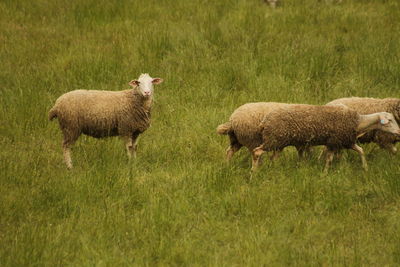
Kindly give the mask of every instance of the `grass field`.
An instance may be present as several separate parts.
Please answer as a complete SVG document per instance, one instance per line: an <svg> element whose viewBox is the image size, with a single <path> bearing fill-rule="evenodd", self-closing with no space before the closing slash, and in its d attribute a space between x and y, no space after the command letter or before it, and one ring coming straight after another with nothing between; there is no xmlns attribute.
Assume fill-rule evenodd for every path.
<svg viewBox="0 0 400 267"><path fill-rule="evenodd" d="M138 265L285 266L352 265L396 266L400 264L400 158L370 145L364 146L370 167L367 173L362 171L358 155L350 151L334 163L328 176L322 176L323 163L317 160L317 151L309 161L298 161L296 151L289 147L275 163L268 162L250 179L250 157L244 148L228 165L224 160L228 139L215 134L215 126L226 121L236 106L253 101L273 101L323 104L335 98L349 96L400 97L400 2L396 0L346 0L342 2L310 0L286 0L278 9L272 10L260 0L159 0L133 1L0 0L0 266L121 266ZM114 138L99 140L82 136L73 149L74 170L67 171L62 159L61 136L58 124L47 120L47 113L58 96L73 89L121 90L129 88L127 83L145 72L164 79L164 83L156 87L152 126L140 137L137 160L129 163L121 140Z"/></svg>

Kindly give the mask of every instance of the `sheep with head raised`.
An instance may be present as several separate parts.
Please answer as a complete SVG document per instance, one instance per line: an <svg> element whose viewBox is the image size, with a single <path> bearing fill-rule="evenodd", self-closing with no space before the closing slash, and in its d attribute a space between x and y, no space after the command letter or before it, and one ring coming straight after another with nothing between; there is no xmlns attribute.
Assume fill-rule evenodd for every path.
<svg viewBox="0 0 400 267"><path fill-rule="evenodd" d="M114 136L119 136L125 139L128 157L136 156L137 138L142 133L150 126L150 122L151 108L153 100L153 85L162 83L163 79L159 78L153 78L146 74L141 74L137 80L133 80L128 84L133 88L128 90L118 91L80 90L71 91L59 97L49 112L49 120L57 118L64 138L62 143L65 163L69 169L72 168L72 164L70 147L74 144L81 134L89 135L96 138L100 138Z"/></svg>
<svg viewBox="0 0 400 267"><path fill-rule="evenodd" d="M361 114L369 114L379 112L388 112L393 114L397 122L400 123L400 98L388 98L380 99L376 98L358 97L349 97L347 98L342 98L334 100L325 105L329 105L342 104L356 111ZM396 135L379 130L375 130L369 132L358 138L359 143L370 143L372 142L378 144L382 148L386 149L392 153L395 154L397 151L395 144L400 141L400 137Z"/></svg>
<svg viewBox="0 0 400 267"><path fill-rule="evenodd" d="M309 146L324 145L328 148L325 166L325 171L327 171L332 160L335 152L341 149L352 149L358 152L362 161L363 168L366 169L367 165L362 148L356 144L357 136L375 129L379 129L388 132L400 135L400 129L392 113L380 112L367 115L360 115L354 110L342 105L323 106L311 105L291 105L286 107L280 108L266 115L260 125L262 134L263 143L258 147L253 150L253 159L252 170L256 169L259 164L259 158L264 152L281 150L288 146Z"/></svg>
<svg viewBox="0 0 400 267"><path fill-rule="evenodd" d="M236 152L243 146L247 148L252 155L254 149L262 144L262 136L259 125L265 116L274 110L292 105L291 104L272 102L255 102L253 103L247 103L237 108L231 115L228 122L222 124L217 127L217 133L223 135L228 135L230 141L230 145L226 152L227 156L227 160L230 160L234 154ZM308 151L306 146L298 146L297 149L300 157L303 156L304 151ZM272 159L276 158L279 152L280 151L275 151L271 158Z"/></svg>

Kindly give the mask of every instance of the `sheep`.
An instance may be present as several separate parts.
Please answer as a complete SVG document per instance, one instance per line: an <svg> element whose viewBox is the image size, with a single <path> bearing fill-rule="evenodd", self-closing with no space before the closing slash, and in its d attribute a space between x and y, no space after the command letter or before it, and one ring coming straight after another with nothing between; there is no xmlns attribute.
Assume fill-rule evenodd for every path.
<svg viewBox="0 0 400 267"><path fill-rule="evenodd" d="M262 144L262 137L259 125L266 114L267 114L277 109L291 105L291 104L272 102L255 102L253 103L247 103L237 108L231 115L228 122L222 124L217 127L217 133L221 135L228 135L230 140L230 145L225 153L228 161L233 157L234 153L238 151L244 145L249 151L251 155L253 150L254 149ZM305 146L299 146L297 149L300 157L302 158L305 151L309 152ZM275 151L271 157L271 160L277 157L280 151Z"/></svg>
<svg viewBox="0 0 400 267"><path fill-rule="evenodd" d="M378 112L388 112L393 114L397 122L400 123L400 98L391 98L379 99L375 98L355 97L351 97L347 98L342 98L334 100L325 105L343 104L355 110L361 114L368 114ZM400 139L398 136L378 130L376 130L365 134L358 139L359 143L368 143L373 142L377 144L382 148L387 150L393 154L397 152L395 145Z"/></svg>
<svg viewBox="0 0 400 267"><path fill-rule="evenodd" d="M309 105L291 105L276 110L266 115L260 125L262 135L263 143L253 150L253 154L252 171L258 167L260 157L264 152L281 150L287 146L295 146L304 145L309 146L324 145L328 148L324 172L327 172L335 152L343 148L352 149L359 153L362 162L363 169L367 170L367 165L362 148L356 144L357 136L374 129L378 129L395 134L400 135L400 129L392 113L380 112L367 115L360 115L356 111L342 105L323 106Z"/></svg>
<svg viewBox="0 0 400 267"><path fill-rule="evenodd" d="M83 134L97 138L119 136L125 139L127 153L129 159L136 156L137 140L138 136L142 133L150 126L151 108L153 100L153 85L162 83L164 79L158 78L152 78L147 74L141 74L137 80L133 80L128 83L133 89L118 91L78 90L68 92L59 97L49 112L49 121L57 117L63 136L63 142L62 144L65 164L69 170L73 167L72 163L70 147L74 144L81 134Z"/></svg>
<svg viewBox="0 0 400 267"><path fill-rule="evenodd" d="M264 0L265 3L268 4L273 8L275 8L277 5L279 1L277 0Z"/></svg>

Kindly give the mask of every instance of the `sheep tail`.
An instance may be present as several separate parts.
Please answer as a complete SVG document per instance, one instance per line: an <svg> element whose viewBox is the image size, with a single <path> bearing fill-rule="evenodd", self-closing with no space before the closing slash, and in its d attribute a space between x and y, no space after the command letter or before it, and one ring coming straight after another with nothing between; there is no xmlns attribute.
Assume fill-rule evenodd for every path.
<svg viewBox="0 0 400 267"><path fill-rule="evenodd" d="M50 121L57 117L57 112L55 108L54 107L49 111L48 116L48 118Z"/></svg>
<svg viewBox="0 0 400 267"><path fill-rule="evenodd" d="M216 130L218 134L222 135L226 135L232 130L231 127L231 123L229 122L225 122L227 123L224 123L218 126Z"/></svg>

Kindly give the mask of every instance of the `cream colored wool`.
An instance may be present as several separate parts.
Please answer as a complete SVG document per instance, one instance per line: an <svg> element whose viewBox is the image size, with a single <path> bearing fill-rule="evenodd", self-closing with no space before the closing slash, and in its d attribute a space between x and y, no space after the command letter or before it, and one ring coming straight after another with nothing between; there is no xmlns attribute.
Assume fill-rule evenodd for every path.
<svg viewBox="0 0 400 267"><path fill-rule="evenodd" d="M256 102L254 103L247 103L237 108L230 117L228 122L222 124L217 127L217 133L223 135L228 135L230 139L230 145L227 150L227 159L229 160L233 155L236 152L243 146L247 148L251 154L254 149L262 144L262 138L261 131L259 126L264 117L271 112L277 109L289 106L293 104L270 102ZM304 151L304 147L298 147L300 157Z"/></svg>
<svg viewBox="0 0 400 267"><path fill-rule="evenodd" d="M100 138L114 136L119 136L125 139L127 152L129 157L136 155L136 145L138 136L142 133L150 126L151 108L153 100L152 95L152 84L162 83L162 79L158 78L153 79L147 74L142 74L138 79L129 83L134 88L130 90L116 91L80 90L72 91L64 94L57 99L55 104L49 112L49 120L57 118L64 137L63 144L65 162L68 168L72 168L72 164L70 148L82 133L96 138ZM139 86L143 86L149 95L145 95L141 90Z"/></svg>
<svg viewBox="0 0 400 267"><path fill-rule="evenodd" d="M150 125L150 115L152 99L144 97L133 89L132 90L118 91L77 90L69 92L58 98L54 106L49 113L49 119L58 118L61 130L65 130L68 136L67 139L77 139L81 133L98 138L112 136L129 136L134 132L143 133Z"/></svg>
<svg viewBox="0 0 400 267"><path fill-rule="evenodd" d="M283 108L270 113L264 119L261 124L262 130L263 145L262 146L264 150L269 151L280 150L287 146L297 146L307 144L312 146L321 145L326 145L329 149L334 150L345 148L350 148L355 142L357 135L356 131L359 119L358 113L351 109L339 106L325 106L303 105L292 105L289 107Z"/></svg>
<svg viewBox="0 0 400 267"><path fill-rule="evenodd" d="M392 113L382 112L366 115L362 115L344 105L339 105L327 105L323 106L309 105L292 105L277 109L266 115L260 125L262 134L263 144L253 150L253 171L259 164L260 156L267 151L277 151L281 150L287 146L307 146L325 145L327 148L327 154L325 168L326 172L333 158L333 154L343 148L352 149L358 152L361 158L364 169L368 169L363 150L356 144L357 136L375 129L379 129L400 135L400 129Z"/></svg>
<svg viewBox="0 0 400 267"><path fill-rule="evenodd" d="M343 98L334 100L326 104L327 105L343 104L355 110L361 114L369 114L379 112L388 112L393 114L397 122L400 123L400 98L388 98L382 99L372 98L350 97L348 98ZM394 145L400 141L399 137L393 134L381 131L382 130L374 130L360 137L358 140L361 143L368 143L373 142L377 144L382 148L386 149L395 154L397 150Z"/></svg>

